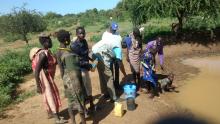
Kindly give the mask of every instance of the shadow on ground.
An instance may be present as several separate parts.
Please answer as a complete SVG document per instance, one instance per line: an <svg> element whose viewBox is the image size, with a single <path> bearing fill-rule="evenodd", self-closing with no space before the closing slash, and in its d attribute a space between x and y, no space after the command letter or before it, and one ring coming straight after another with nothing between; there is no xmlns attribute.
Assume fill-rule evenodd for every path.
<svg viewBox="0 0 220 124"><path fill-rule="evenodd" d="M174 116L169 116L161 119L153 123L154 124L208 124L205 120L193 118L194 117L189 117L185 115L172 115Z"/></svg>

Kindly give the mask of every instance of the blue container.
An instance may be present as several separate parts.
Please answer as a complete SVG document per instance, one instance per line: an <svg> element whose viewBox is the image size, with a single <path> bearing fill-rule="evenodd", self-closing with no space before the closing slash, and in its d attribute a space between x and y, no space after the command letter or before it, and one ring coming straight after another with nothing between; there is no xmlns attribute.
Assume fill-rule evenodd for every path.
<svg viewBox="0 0 220 124"><path fill-rule="evenodd" d="M131 98L135 98L136 96L136 85L131 83L127 84L123 87L125 95L125 99Z"/></svg>

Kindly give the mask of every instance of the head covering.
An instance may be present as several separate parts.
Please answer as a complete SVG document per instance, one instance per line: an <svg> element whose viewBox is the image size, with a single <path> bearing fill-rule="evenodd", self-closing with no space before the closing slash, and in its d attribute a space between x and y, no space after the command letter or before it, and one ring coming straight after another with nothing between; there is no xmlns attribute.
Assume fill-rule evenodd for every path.
<svg viewBox="0 0 220 124"><path fill-rule="evenodd" d="M142 27L138 30L141 32L143 32L145 28L146 27Z"/></svg>
<svg viewBox="0 0 220 124"><path fill-rule="evenodd" d="M44 32L41 33L37 36L40 37L50 37L51 34L48 34Z"/></svg>
<svg viewBox="0 0 220 124"><path fill-rule="evenodd" d="M37 53L42 49L35 47L31 49L29 55L30 60L32 60Z"/></svg>
<svg viewBox="0 0 220 124"><path fill-rule="evenodd" d="M118 28L118 24L116 22L112 22L111 25L111 29L113 30L117 30Z"/></svg>

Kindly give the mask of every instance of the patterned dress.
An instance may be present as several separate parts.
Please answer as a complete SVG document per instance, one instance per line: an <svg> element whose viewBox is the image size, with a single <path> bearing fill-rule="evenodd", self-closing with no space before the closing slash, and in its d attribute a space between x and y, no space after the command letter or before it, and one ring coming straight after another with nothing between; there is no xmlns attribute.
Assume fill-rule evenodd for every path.
<svg viewBox="0 0 220 124"><path fill-rule="evenodd" d="M85 97L84 98L85 91L84 86L83 88L81 73L79 63L79 57L76 55L68 51L62 50L60 50L60 56L56 56L58 57L58 61L60 61L61 66L64 70L63 80L65 92L65 96L67 97L68 101L69 107L72 107L73 110L77 110L82 113L83 113L84 109L84 105Z"/></svg>
<svg viewBox="0 0 220 124"><path fill-rule="evenodd" d="M128 50L129 52L128 54L131 68L132 72L135 71L137 73L141 72L140 71L140 61L141 53L141 49L140 45L139 45L137 40L135 39L133 34L131 35L130 35L132 43L132 45L130 49Z"/></svg>
<svg viewBox="0 0 220 124"><path fill-rule="evenodd" d="M150 82L153 87L156 87L157 85L157 80L154 70L153 72L154 61L153 63L154 56L148 51L144 54L143 58L142 65L144 69L143 80L148 81Z"/></svg>
<svg viewBox="0 0 220 124"><path fill-rule="evenodd" d="M141 50L141 46L140 48L141 44L140 46L138 42L134 37L133 34L130 34L130 40L129 38L126 42L128 47L128 50L129 54L128 52L129 60L132 73L133 72L139 73L140 71L140 64Z"/></svg>
<svg viewBox="0 0 220 124"><path fill-rule="evenodd" d="M47 111L50 112L56 113L58 112L61 105L60 97L58 89L54 81L54 77L56 68L56 59L54 58L49 50L40 50L35 56L33 60L32 61L32 68L35 73L35 68L39 59L39 56L43 51L47 57L48 62L47 63L40 72L40 85L42 93L42 94Z"/></svg>

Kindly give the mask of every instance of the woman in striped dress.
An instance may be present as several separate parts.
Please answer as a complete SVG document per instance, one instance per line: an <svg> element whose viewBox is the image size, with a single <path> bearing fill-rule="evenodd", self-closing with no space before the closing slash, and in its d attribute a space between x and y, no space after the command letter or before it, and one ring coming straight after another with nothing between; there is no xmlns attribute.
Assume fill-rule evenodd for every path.
<svg viewBox="0 0 220 124"><path fill-rule="evenodd" d="M138 28L134 28L132 33L130 34L128 38L124 39L126 40L127 48L127 60L130 64L131 69L133 77L133 82L137 83L137 89L140 90L140 82L141 84L140 75L140 62L142 49L142 45L141 36L140 32Z"/></svg>

